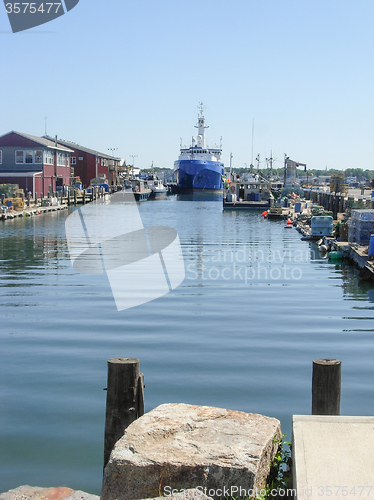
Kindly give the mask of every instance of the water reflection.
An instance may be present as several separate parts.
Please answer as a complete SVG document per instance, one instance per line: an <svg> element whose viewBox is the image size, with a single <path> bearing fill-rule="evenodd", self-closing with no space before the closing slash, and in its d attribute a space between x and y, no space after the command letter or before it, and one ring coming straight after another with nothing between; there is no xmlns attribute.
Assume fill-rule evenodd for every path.
<svg viewBox="0 0 374 500"><path fill-rule="evenodd" d="M190 193L177 194L176 197L177 201L181 201L208 202L223 202L223 197L222 192L218 192L212 191L213 192L205 191L194 191Z"/></svg>
<svg viewBox="0 0 374 500"><path fill-rule="evenodd" d="M365 281L360 278L359 271L354 265L346 261L334 262L330 262L328 258L328 253L321 252L316 244L310 241L310 260L312 264L320 264L316 267L316 271L326 266L332 271L328 277L329 280L338 280L339 285L343 291L343 297L345 300L358 299L368 300L370 302L374 302L374 288L372 283Z"/></svg>
<svg viewBox="0 0 374 500"><path fill-rule="evenodd" d="M58 268L58 263L60 259L65 259L67 254L67 249L63 226L58 231L58 220L63 223L65 216L55 217L51 213L33 218L21 218L3 222L2 231L0 235L0 267L5 275L14 275L25 274L32 269L38 269L47 267Z"/></svg>

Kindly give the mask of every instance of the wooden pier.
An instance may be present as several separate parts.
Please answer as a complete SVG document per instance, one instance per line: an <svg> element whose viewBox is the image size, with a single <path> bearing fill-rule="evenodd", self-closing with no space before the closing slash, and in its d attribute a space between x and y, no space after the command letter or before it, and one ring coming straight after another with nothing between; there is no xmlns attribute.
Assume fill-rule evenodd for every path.
<svg viewBox="0 0 374 500"><path fill-rule="evenodd" d="M332 193L324 191L316 191L312 189L304 189L304 195L307 200L311 200L312 202L324 207L327 210L333 212L333 218L337 220L337 214L342 213L353 208L363 209L368 208L374 208L374 202L371 201L370 194L365 194L364 190L362 190L360 195L355 193L355 190L349 190L348 194L340 193Z"/></svg>
<svg viewBox="0 0 374 500"><path fill-rule="evenodd" d="M293 415L292 459L293 463L292 472L293 479L292 498L299 500L330 497L339 500L362 498L374 499L374 416L340 416L341 368L341 361L336 359L318 359L313 361L312 392L312 415Z"/></svg>
<svg viewBox="0 0 374 500"><path fill-rule="evenodd" d="M7 213L0 214L0 220L6 220L13 219L21 217L26 217L38 215L48 212L54 212L64 210L69 207L65 204L63 205L50 206L40 207L26 207L25 209L21 210L8 211Z"/></svg>
<svg viewBox="0 0 374 500"><path fill-rule="evenodd" d="M332 247L336 250L341 252L344 258L354 263L356 267L360 270L360 278L366 281L374 280L374 261L369 259L368 254L368 247L360 246L356 244L351 244L347 242L339 242L334 239L332 242Z"/></svg>
<svg viewBox="0 0 374 500"><path fill-rule="evenodd" d="M110 186L110 190L108 194L103 188L93 188L91 192L84 190L80 192L76 191L69 193L68 196L62 196L54 193L49 195L48 197L36 198L28 198L24 200L25 207L20 210L9 210L5 213L0 213L0 220L4 220L13 219L18 217L38 215L47 212L53 212L66 209L71 206L86 204L100 198L108 196L112 193L122 189L122 186Z"/></svg>

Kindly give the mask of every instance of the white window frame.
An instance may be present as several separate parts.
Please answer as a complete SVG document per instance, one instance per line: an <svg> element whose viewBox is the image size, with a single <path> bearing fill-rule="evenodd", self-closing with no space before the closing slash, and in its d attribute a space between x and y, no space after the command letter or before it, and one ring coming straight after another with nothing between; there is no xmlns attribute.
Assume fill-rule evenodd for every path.
<svg viewBox="0 0 374 500"><path fill-rule="evenodd" d="M37 165L43 164L44 160L44 153L46 153L42 150L33 150L27 149L29 150L16 150L15 153L15 164L39 164ZM27 153L31 153L31 157L32 161L30 162L26 162L26 155ZM22 153L22 162L17 161L17 153ZM37 162L36 159L36 153L38 152L42 153L40 154L42 155L38 155L41 159L41 161Z"/></svg>
<svg viewBox="0 0 374 500"><path fill-rule="evenodd" d="M53 165L54 163L54 154L52 151L48 150L44 150L43 153L43 163L49 165Z"/></svg>
<svg viewBox="0 0 374 500"><path fill-rule="evenodd" d="M27 164L34 164L34 151L32 150L25 150L24 153L24 163ZM31 156L31 162L30 161L26 161L27 157L27 155ZM30 154L31 152L31 155Z"/></svg>
<svg viewBox="0 0 374 500"><path fill-rule="evenodd" d="M35 164L42 164L43 162L43 150L35 150L33 154L34 165ZM37 162L36 159L38 155L40 157L40 161ZM42 153L39 155L35 154L38 152Z"/></svg>
<svg viewBox="0 0 374 500"><path fill-rule="evenodd" d="M57 166L65 166L66 164L66 154L64 153L58 152L57 155Z"/></svg>
<svg viewBox="0 0 374 500"><path fill-rule="evenodd" d="M24 150L16 150L15 153L15 164L24 164ZM22 162L17 161L17 153L22 153Z"/></svg>
<svg viewBox="0 0 374 500"><path fill-rule="evenodd" d="M76 165L76 160L77 160L76 156L71 156L70 159L70 164L72 165Z"/></svg>
<svg viewBox="0 0 374 500"><path fill-rule="evenodd" d="M79 162L80 161L83 161L83 157L78 157Z"/></svg>

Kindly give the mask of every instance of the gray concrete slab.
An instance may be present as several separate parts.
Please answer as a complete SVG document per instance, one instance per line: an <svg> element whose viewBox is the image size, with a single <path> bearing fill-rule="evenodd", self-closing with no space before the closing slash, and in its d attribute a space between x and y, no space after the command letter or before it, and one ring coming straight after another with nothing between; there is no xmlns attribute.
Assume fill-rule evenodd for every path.
<svg viewBox="0 0 374 500"><path fill-rule="evenodd" d="M293 415L293 486L296 490L298 500L312 499L349 500L374 500L374 417L344 416L323 416Z"/></svg>

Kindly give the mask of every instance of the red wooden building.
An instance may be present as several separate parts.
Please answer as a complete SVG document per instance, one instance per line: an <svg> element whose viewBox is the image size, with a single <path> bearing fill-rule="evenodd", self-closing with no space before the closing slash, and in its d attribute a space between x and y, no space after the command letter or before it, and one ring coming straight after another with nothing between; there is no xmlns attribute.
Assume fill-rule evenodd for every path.
<svg viewBox="0 0 374 500"><path fill-rule="evenodd" d="M120 163L120 159L82 146L75 143L58 139L58 144L68 148L73 151L70 156L71 167L74 168L74 175L80 178L84 188L89 187L91 180L104 175L109 185L114 185L118 184L118 167Z"/></svg>
<svg viewBox="0 0 374 500"><path fill-rule="evenodd" d="M4 135L0 136L0 184L18 184L26 193L30 191L34 197L36 192L39 197L42 193L45 195L49 192L55 192L57 188L70 185L72 176L70 166L70 154L74 152L67 147L58 143L56 139L39 137L34 136L18 132L12 131Z"/></svg>

